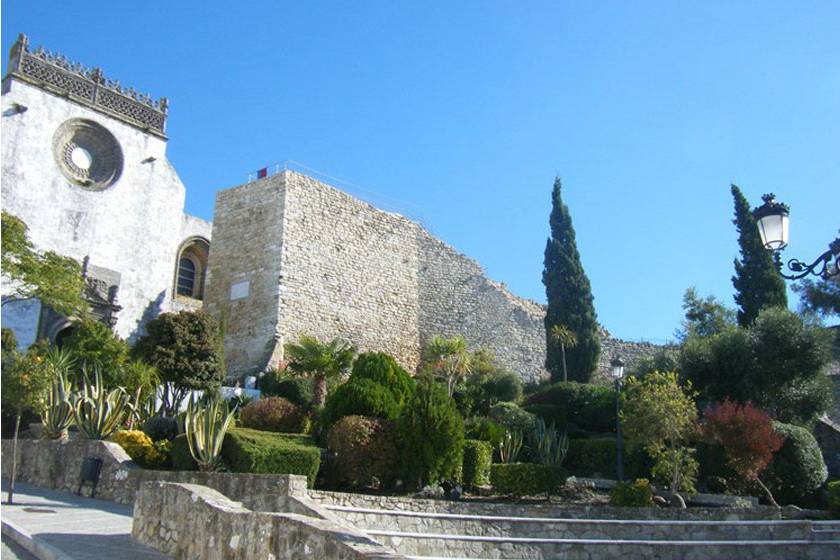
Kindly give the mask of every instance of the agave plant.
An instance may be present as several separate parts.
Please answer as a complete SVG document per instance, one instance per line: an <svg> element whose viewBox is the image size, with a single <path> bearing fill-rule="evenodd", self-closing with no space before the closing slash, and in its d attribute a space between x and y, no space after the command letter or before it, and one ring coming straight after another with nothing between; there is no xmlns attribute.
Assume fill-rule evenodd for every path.
<svg viewBox="0 0 840 560"><path fill-rule="evenodd" d="M204 402L189 401L185 416L184 424L186 436L191 455L198 465L201 471L212 471L217 469L220 462L222 445L226 433L234 417L234 413L230 411L228 405L223 401L217 399Z"/></svg>
<svg viewBox="0 0 840 560"><path fill-rule="evenodd" d="M535 424L531 437L531 445L534 452L542 464L549 465L561 465L565 458L568 449L569 441L566 433L561 434L556 430L553 422L547 426L542 418L538 418Z"/></svg>
<svg viewBox="0 0 840 560"><path fill-rule="evenodd" d="M104 439L111 435L119 426L125 415L130 410L129 397L123 388L117 388L107 393L104 387L101 374L97 369L94 383L90 383L86 376L76 401L74 409L74 417L76 425L83 436L88 439Z"/></svg>
<svg viewBox="0 0 840 560"><path fill-rule="evenodd" d="M517 460L523 445L523 437L521 432L517 431L507 431L504 436L499 447L499 454L502 463L515 463Z"/></svg>
<svg viewBox="0 0 840 560"><path fill-rule="evenodd" d="M63 437L74 420L75 397L67 371L58 371L47 391L41 418L43 426L43 438L48 439L59 439Z"/></svg>

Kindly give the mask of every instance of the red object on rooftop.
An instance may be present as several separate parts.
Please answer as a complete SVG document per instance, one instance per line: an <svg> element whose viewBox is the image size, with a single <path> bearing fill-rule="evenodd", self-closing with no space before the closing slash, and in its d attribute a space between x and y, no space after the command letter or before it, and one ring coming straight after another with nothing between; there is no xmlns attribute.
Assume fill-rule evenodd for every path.
<svg viewBox="0 0 840 560"><path fill-rule="evenodd" d="M257 171L257 178L259 179L267 177L267 172L268 168L263 168Z"/></svg>

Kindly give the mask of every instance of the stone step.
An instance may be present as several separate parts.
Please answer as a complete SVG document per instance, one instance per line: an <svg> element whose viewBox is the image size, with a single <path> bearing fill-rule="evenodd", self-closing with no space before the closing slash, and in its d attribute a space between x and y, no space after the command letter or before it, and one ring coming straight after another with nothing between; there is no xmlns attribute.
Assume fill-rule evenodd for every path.
<svg viewBox="0 0 840 560"><path fill-rule="evenodd" d="M727 559L750 560L835 560L840 557L840 541L780 540L703 541L623 539L550 539L503 537L484 537L450 534L410 533L391 531L368 531L369 535L379 542L411 558L429 560L459 558L463 560L494 559L512 560L585 558L609 560L646 559L667 560L723 560Z"/></svg>
<svg viewBox="0 0 840 560"><path fill-rule="evenodd" d="M825 522L814 522L805 520L719 521L585 519L571 519L528 517L510 517L416 512L360 508L343 506L328 506L327 508L353 526L369 531L393 531L407 533L453 534L477 537L501 537L567 539L610 539L684 541L787 540L807 540L811 538L812 526L825 530L835 528Z"/></svg>

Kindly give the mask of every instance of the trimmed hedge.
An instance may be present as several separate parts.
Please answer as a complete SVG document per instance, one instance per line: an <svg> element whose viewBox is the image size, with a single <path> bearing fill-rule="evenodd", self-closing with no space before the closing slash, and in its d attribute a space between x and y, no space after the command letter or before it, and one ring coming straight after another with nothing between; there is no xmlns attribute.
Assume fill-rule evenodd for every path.
<svg viewBox="0 0 840 560"><path fill-rule="evenodd" d="M617 447L615 438L594 438L592 439L570 439L569 446L563 466L576 475L587 476L596 474L614 479L617 475ZM623 458L624 473L626 478L644 477L649 476L651 463L642 449L629 451L625 442Z"/></svg>
<svg viewBox="0 0 840 560"><path fill-rule="evenodd" d="M369 379L357 379L351 380L335 389L328 397L320 419L323 428L327 429L343 417L355 415L357 416L376 417L394 421L399 414L400 406L393 393L386 387Z"/></svg>
<svg viewBox="0 0 840 560"><path fill-rule="evenodd" d="M327 435L327 447L334 457L333 469L337 483L357 488L390 488L396 475L398 458L398 450L395 442L394 425L385 419L356 416L346 416L334 424Z"/></svg>
<svg viewBox="0 0 840 560"><path fill-rule="evenodd" d="M834 518L840 519L840 480L835 480L828 482L826 486L828 495L828 502L829 508Z"/></svg>
<svg viewBox="0 0 840 560"><path fill-rule="evenodd" d="M554 421L556 426L565 428L570 430L574 427L583 430L597 432L613 432L616 424L615 393L611 387L573 382L559 382L541 389L526 399L525 408L543 417L547 423ZM532 408L536 405L544 405L539 408Z"/></svg>
<svg viewBox="0 0 840 560"><path fill-rule="evenodd" d="M473 440L464 440L463 456L462 479L464 485L469 486L487 486L490 482L490 470L492 462L492 455L493 449L490 443L485 441Z"/></svg>
<svg viewBox="0 0 840 560"><path fill-rule="evenodd" d="M648 479L641 478L634 481L635 482L623 481L617 482L610 492L610 501L611 505L625 507L645 507L653 505L653 491Z"/></svg>
<svg viewBox="0 0 840 560"><path fill-rule="evenodd" d="M228 431L222 446L222 460L225 467L232 472L268 474L297 474L307 476L309 486L313 486L320 464L320 449L314 445L313 440L308 436L296 434L282 434L242 428L235 428ZM197 470L197 466L190 453L186 437L183 433L172 442L172 460L173 470L183 470L192 471Z"/></svg>
<svg viewBox="0 0 840 560"><path fill-rule="evenodd" d="M489 416L493 421L502 426L507 430L521 432L525 437L533 430L536 420L535 415L524 410L514 403L506 402L502 402L494 405L490 408Z"/></svg>
<svg viewBox="0 0 840 560"><path fill-rule="evenodd" d="M537 495L543 493L550 495L564 485L567 477L567 472L563 467L530 463L519 463L503 464L491 465L490 476L492 485L495 491L500 494L510 494L516 497Z"/></svg>
<svg viewBox="0 0 840 560"><path fill-rule="evenodd" d="M761 478L770 489L775 499L781 504L787 504L799 502L820 487L827 479L828 473L821 451L813 435L806 428L774 421L774 428L785 437L784 445L774 456Z"/></svg>

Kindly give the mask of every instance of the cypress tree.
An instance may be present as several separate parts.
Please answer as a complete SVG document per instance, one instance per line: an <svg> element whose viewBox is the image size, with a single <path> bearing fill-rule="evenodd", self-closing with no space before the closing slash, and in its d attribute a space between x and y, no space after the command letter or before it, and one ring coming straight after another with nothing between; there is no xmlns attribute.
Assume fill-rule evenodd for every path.
<svg viewBox="0 0 840 560"><path fill-rule="evenodd" d="M780 307L787 308L787 298L785 282L779 273L771 252L763 246L757 224L746 199L739 188L733 184L731 190L734 199L735 217L733 221L738 232L741 258L734 261L735 271L732 281L736 292L734 298L738 307L737 318L739 326L746 327L752 324L762 309L772 307Z"/></svg>
<svg viewBox="0 0 840 560"><path fill-rule="evenodd" d="M596 315L589 281L583 269L575 240L575 234L568 208L563 202L561 196L561 182L558 176L554 183L552 194L552 210L550 216L551 235L546 242L543 277L548 302L545 325L547 347L546 364L553 381L563 380L563 368L561 347L557 338L551 334L555 326L562 325L574 333L578 343L573 347L567 347L565 353L569 380L587 382L597 367L600 345Z"/></svg>

